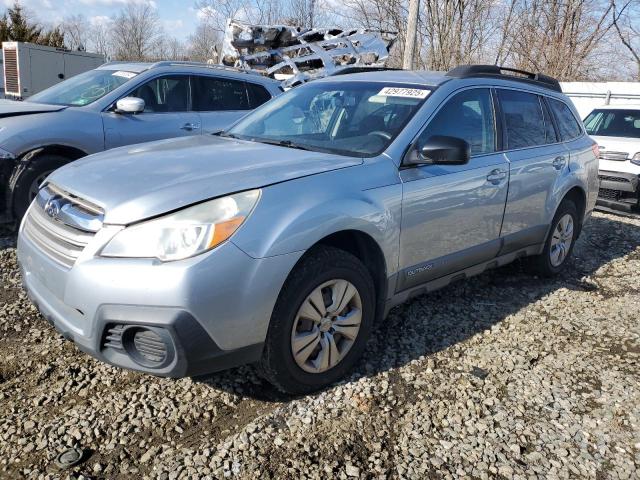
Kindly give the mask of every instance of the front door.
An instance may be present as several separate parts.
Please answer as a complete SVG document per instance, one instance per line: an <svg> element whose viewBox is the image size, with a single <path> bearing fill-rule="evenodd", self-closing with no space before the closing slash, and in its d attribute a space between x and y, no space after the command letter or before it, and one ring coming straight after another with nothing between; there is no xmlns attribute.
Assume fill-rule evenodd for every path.
<svg viewBox="0 0 640 480"><path fill-rule="evenodd" d="M138 114L124 114L116 113L112 109L102 113L105 135L105 148L108 149L120 146L182 136L196 135L200 134L201 128L199 115L195 112L190 111L190 84L188 75L173 75L158 77L153 79L139 87L128 95L140 98L145 101L145 108L143 112Z"/></svg>
<svg viewBox="0 0 640 480"><path fill-rule="evenodd" d="M496 256L500 248L500 233L508 188L509 165L504 155L496 152L497 143L494 111L491 91L486 88L472 88L456 94L445 103L418 137L415 144L419 145L435 134L463 138L471 145L471 160L465 165L428 165L404 169L400 173L403 184L402 223L400 254L400 274L397 286L398 292L489 260Z"/></svg>

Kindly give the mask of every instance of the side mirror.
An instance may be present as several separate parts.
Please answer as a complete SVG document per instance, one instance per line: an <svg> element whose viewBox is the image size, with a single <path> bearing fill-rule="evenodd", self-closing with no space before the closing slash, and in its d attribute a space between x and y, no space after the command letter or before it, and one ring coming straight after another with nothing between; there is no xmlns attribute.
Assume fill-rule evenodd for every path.
<svg viewBox="0 0 640 480"><path fill-rule="evenodd" d="M405 161L405 165L419 165L430 164L453 165L461 165L469 162L471 154L471 148L469 143L462 139L454 137L437 135L428 138L426 142L419 146L409 155Z"/></svg>
<svg viewBox="0 0 640 480"><path fill-rule="evenodd" d="M135 114L143 112L145 108L145 103L142 99L135 97L130 96L121 99L117 101L116 106L115 112L118 113Z"/></svg>

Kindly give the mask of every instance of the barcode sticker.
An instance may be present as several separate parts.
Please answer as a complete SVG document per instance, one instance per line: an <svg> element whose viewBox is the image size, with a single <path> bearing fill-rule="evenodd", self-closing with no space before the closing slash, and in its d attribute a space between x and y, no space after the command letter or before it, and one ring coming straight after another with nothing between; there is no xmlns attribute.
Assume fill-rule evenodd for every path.
<svg viewBox="0 0 640 480"><path fill-rule="evenodd" d="M112 74L114 76L123 77L129 79L130 79L136 76L138 74L134 73L125 71L117 71Z"/></svg>
<svg viewBox="0 0 640 480"><path fill-rule="evenodd" d="M424 99L429 95L430 91L425 89L399 88L401 87L384 87L377 95L384 96L389 96L409 98Z"/></svg>

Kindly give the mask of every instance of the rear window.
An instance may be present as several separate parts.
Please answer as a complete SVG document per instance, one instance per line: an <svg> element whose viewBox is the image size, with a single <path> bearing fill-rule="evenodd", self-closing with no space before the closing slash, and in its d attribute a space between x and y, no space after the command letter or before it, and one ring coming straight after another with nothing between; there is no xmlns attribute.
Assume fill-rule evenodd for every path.
<svg viewBox="0 0 640 480"><path fill-rule="evenodd" d="M578 121L569 107L563 102L549 98L548 100L551 108L555 116L559 131L560 136L562 141L568 141L580 136L582 133L582 129Z"/></svg>
<svg viewBox="0 0 640 480"><path fill-rule="evenodd" d="M640 138L640 110L624 109L596 109L589 114L585 120L586 131L589 135Z"/></svg>
<svg viewBox="0 0 640 480"><path fill-rule="evenodd" d="M513 90L499 90L498 95L505 120L506 134L506 149L510 150L548 144L548 137L549 133L545 127L545 120L540 100L537 95Z"/></svg>

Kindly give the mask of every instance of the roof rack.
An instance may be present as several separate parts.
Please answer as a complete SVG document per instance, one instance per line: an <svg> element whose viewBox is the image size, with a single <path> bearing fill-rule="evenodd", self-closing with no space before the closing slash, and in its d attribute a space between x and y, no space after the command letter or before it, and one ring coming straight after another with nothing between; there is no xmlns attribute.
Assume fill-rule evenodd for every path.
<svg viewBox="0 0 640 480"><path fill-rule="evenodd" d="M455 78L483 77L500 78L508 77L509 80L521 81L535 84L542 87L551 89L555 91L561 92L561 86L557 79L540 73L534 73L513 68L494 65L460 65L446 73L447 76ZM502 72L508 72L515 73L515 75L509 75Z"/></svg>
<svg viewBox="0 0 640 480"><path fill-rule="evenodd" d="M330 76L344 75L348 74L359 73L373 72L382 71L394 71L399 69L388 67L368 67L350 67L339 69L332 73Z"/></svg>
<svg viewBox="0 0 640 480"><path fill-rule="evenodd" d="M202 62L184 61L159 61L151 64L149 68L153 68L175 66L189 66L221 70L230 71L237 73L245 73L249 74L253 72L251 72L241 69L220 64L211 64Z"/></svg>

